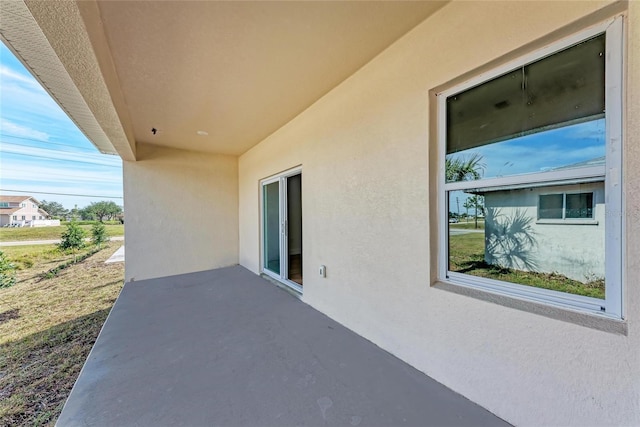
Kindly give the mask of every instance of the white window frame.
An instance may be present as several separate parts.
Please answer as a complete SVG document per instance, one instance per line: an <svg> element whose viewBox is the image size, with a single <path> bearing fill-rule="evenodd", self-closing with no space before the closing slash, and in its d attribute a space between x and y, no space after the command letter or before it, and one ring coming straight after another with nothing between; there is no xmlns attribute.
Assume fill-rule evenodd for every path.
<svg viewBox="0 0 640 427"><path fill-rule="evenodd" d="M623 230L622 165L623 93L623 16L618 16L567 37L445 90L437 94L438 110L438 204L439 208L438 237L439 248L437 276L439 281L516 298L599 315L615 319L624 319L622 261ZM605 165L496 178L482 179L477 187L492 188L520 186L529 188L543 185L558 184L562 185L593 181L598 178L605 178L605 207L607 214L605 224L605 273L606 283L604 300L469 275L448 270L448 209L446 197L449 192L471 188L469 181L446 183L445 177L446 135L446 99L451 96L487 82L496 77L560 51L602 33L606 33L605 84L606 161Z"/></svg>
<svg viewBox="0 0 640 427"><path fill-rule="evenodd" d="M593 220L595 217L595 191L570 191L568 192L557 192L543 193L538 195L537 218L538 222L548 220L558 222L558 221L570 223L576 221ZM592 216L583 218L567 218L566 216L567 196L574 195L580 195L583 194L592 194L592 201L591 208ZM548 196L552 196L555 195L562 195L562 216L559 218L540 218L540 201L541 197Z"/></svg>

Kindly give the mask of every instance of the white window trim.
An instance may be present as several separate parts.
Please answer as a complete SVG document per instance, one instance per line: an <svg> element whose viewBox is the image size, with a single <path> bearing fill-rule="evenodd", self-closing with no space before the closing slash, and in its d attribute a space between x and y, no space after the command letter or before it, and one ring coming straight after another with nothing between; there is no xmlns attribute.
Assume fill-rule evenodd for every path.
<svg viewBox="0 0 640 427"><path fill-rule="evenodd" d="M438 177L437 181L439 214L438 229L438 260L437 277L439 281L530 301L539 302L568 309L588 312L616 319L624 319L623 292L623 254L624 204L621 179L622 175L623 83L623 60L624 44L622 15L608 20L550 44L536 51L481 74L437 94L438 122ZM606 283L604 300L484 278L448 271L448 213L446 196L448 192L470 188L470 182L445 183L446 129L446 101L448 97L481 84L515 69L548 56L602 33L606 33L605 109L606 113L606 166L601 166L501 178L485 179L478 183L478 188L491 188L514 184L535 186L543 182L557 181L562 183L586 181L598 176L605 176L605 206L607 220L605 224L605 271Z"/></svg>

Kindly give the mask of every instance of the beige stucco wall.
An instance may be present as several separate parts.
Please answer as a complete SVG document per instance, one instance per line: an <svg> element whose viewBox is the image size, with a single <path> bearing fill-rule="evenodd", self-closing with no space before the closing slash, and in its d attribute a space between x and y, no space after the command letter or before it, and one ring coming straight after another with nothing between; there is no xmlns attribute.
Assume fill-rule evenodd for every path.
<svg viewBox="0 0 640 427"><path fill-rule="evenodd" d="M125 280L138 280L204 270L238 264L238 183L237 157L233 156L198 153L138 144L138 162L124 162L124 191L126 203L125 244L126 255Z"/></svg>
<svg viewBox="0 0 640 427"><path fill-rule="evenodd" d="M607 2L454 2L439 11L288 124L239 159L240 264L259 273L260 250L259 179L302 164L303 200L304 301L505 419L520 425L640 425L640 286L640 240L626 239L625 299L629 336L609 333L448 292L431 286L435 266L430 248L435 245L437 220L433 213L434 141L430 139L430 91L499 58L512 58L609 15L623 4L598 12ZM627 213L626 235L639 236L640 188L640 151L640 47L640 2L629 4L625 160L625 189ZM327 265L327 278L320 278L316 272L319 264Z"/></svg>

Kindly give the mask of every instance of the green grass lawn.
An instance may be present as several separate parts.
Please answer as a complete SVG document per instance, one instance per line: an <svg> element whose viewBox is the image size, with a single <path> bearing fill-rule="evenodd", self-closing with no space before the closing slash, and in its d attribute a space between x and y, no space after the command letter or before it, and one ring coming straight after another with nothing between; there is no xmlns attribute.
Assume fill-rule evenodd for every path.
<svg viewBox="0 0 640 427"><path fill-rule="evenodd" d="M49 279L43 278L43 273L70 259L74 255L61 253L51 245L11 247L0 248L11 261L18 265L17 282L12 288L0 289L0 426L53 426L108 313L122 287L124 276L124 263L107 264L103 262L121 245L110 242L102 250L81 262L59 272L57 276Z"/></svg>
<svg viewBox="0 0 640 427"><path fill-rule="evenodd" d="M484 260L484 233L470 233L450 236L450 246L449 253L450 265L449 269L452 271L514 283L592 297L603 299L605 290L604 281L598 280L586 284L555 273L543 273L529 272L506 268L488 264Z"/></svg>
<svg viewBox="0 0 640 427"><path fill-rule="evenodd" d="M0 228L0 241L6 242L15 241L42 240L47 240L60 239L60 237L67 227L65 226L59 226L55 227L38 227ZM124 235L124 224L118 224L116 225L105 225L106 232L109 237ZM86 233L89 238L91 234L91 225L86 224L80 226Z"/></svg>
<svg viewBox="0 0 640 427"><path fill-rule="evenodd" d="M23 273L30 270L29 274L37 274L40 268L53 267L74 257L72 254L67 254L58 250L57 245L40 245L18 246L2 247L0 249L11 261L16 267L18 281ZM36 263L38 268L32 269Z"/></svg>

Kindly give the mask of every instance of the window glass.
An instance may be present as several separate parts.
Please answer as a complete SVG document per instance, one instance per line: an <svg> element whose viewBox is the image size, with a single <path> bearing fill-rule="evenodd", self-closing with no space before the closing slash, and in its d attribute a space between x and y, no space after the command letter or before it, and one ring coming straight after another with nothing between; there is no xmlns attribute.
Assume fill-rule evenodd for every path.
<svg viewBox="0 0 640 427"><path fill-rule="evenodd" d="M446 127L440 140L444 153L444 198L447 217L442 226L441 237L448 243L439 272L454 283L511 292L564 304L602 311L615 307L609 303L610 295L621 287L617 280L611 287L605 280L605 273L611 271L605 252L607 234L605 230L615 221L606 219L605 190L610 191L604 176L616 162L611 156L611 116L604 110L613 97L605 98L605 93L616 94L607 88L618 87L605 78L607 35L599 34L537 59L474 86L443 92L439 114L445 114ZM619 209L618 202L612 202L610 209ZM562 292L562 295L540 289Z"/></svg>
<svg viewBox="0 0 640 427"><path fill-rule="evenodd" d="M563 194L543 194L548 188L529 188L489 191L480 189L448 192L449 218L455 218L456 222L448 221L448 270L453 272L601 299L605 298L605 257L604 184L596 183L552 187L553 191L575 191L578 187L593 189L597 196L596 209L600 210L599 223L591 225L565 221L549 223L537 221L538 203L552 205L553 218L562 218L562 206ZM576 200L593 200L593 192L574 194Z"/></svg>
<svg viewBox="0 0 640 427"><path fill-rule="evenodd" d="M538 217L541 219L563 219L563 194L552 194L550 195L540 195L540 201Z"/></svg>
<svg viewBox="0 0 640 427"><path fill-rule="evenodd" d="M578 194L566 194L566 205L565 218L593 218L593 193L582 193Z"/></svg>
<svg viewBox="0 0 640 427"><path fill-rule="evenodd" d="M479 85L448 97L446 102L447 124L446 151L447 161L464 163L480 158L482 177L488 178L598 165L604 165L605 149L604 89L605 67L605 35L602 34ZM457 179L448 176L446 181L451 182Z"/></svg>

